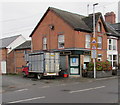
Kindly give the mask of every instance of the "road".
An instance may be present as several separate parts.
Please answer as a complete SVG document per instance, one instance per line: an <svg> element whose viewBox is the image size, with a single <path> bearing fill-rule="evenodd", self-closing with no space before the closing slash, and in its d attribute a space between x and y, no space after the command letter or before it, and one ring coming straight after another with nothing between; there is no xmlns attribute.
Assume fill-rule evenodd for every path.
<svg viewBox="0 0 120 105"><path fill-rule="evenodd" d="M83 79L81 78L74 80L68 78L69 80L69 81L65 79L66 80L45 80L45 79L37 81L32 81L29 79L21 79L21 87L10 90L3 91L2 97L3 97L2 101L4 102L2 103L10 103L8 104L17 103L117 103L118 101L118 77L109 77L111 78L89 79ZM26 81L26 86L25 84ZM7 78L6 76L5 78ZM79 80L80 79L82 80ZM48 82L49 81L51 82ZM31 84L33 85L30 85Z"/></svg>

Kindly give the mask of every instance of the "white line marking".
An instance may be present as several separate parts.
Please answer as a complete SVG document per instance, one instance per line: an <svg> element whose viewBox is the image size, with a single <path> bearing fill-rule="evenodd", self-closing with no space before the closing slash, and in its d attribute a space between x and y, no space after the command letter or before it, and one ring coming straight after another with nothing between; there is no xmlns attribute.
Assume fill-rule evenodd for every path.
<svg viewBox="0 0 120 105"><path fill-rule="evenodd" d="M14 91L15 92L19 92L24 91L29 89L22 89Z"/></svg>
<svg viewBox="0 0 120 105"><path fill-rule="evenodd" d="M102 88L106 87L104 86L99 86L101 87L97 87L85 89L81 90L71 91L68 93L73 93L86 91L91 90Z"/></svg>
<svg viewBox="0 0 120 105"><path fill-rule="evenodd" d="M44 86L42 87L38 87L41 88L47 88L51 86Z"/></svg>
<svg viewBox="0 0 120 105"><path fill-rule="evenodd" d="M44 96L40 97L38 97L27 99L21 100L10 102L7 103L16 103L28 101L39 99L44 98L46 97Z"/></svg>
<svg viewBox="0 0 120 105"><path fill-rule="evenodd" d="M67 84L61 84L58 86L65 86Z"/></svg>
<svg viewBox="0 0 120 105"><path fill-rule="evenodd" d="M95 79L97 80L101 80L112 79L116 78L117 77L107 77L109 78L105 78Z"/></svg>
<svg viewBox="0 0 120 105"><path fill-rule="evenodd" d="M74 82L76 83L72 83L71 85L79 84L79 82Z"/></svg>

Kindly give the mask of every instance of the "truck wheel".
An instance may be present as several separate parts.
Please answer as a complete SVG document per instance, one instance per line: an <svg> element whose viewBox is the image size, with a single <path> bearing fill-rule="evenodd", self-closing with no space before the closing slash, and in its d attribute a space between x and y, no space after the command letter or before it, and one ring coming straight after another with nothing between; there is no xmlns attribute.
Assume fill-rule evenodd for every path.
<svg viewBox="0 0 120 105"><path fill-rule="evenodd" d="M42 78L42 74L37 74L37 79L41 80L40 79Z"/></svg>
<svg viewBox="0 0 120 105"><path fill-rule="evenodd" d="M26 73L24 72L22 72L23 77L27 77Z"/></svg>

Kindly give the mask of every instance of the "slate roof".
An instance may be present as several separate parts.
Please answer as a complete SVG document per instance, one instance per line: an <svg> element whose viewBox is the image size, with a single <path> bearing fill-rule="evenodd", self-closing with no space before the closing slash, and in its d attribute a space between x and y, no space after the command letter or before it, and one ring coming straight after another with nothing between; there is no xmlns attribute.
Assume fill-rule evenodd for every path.
<svg viewBox="0 0 120 105"><path fill-rule="evenodd" d="M88 26L87 24L86 26L86 24L82 19L86 17L84 16L73 13L65 11L50 7L49 9L53 11L54 12L66 22L72 27L74 28L72 29L78 29L85 30L91 32L91 30Z"/></svg>
<svg viewBox="0 0 120 105"><path fill-rule="evenodd" d="M93 14L91 14L87 17L88 16L84 16L77 14L73 13L58 9L51 7L50 6L46 12L37 25L31 34L30 37L32 36L34 32L42 21L48 12L49 11L51 10L52 11L61 18L75 30L80 31L91 32L89 33L93 32L93 21L92 17L93 19ZM95 17L96 21L95 19L96 23L101 16L102 18L102 14L100 12L95 14L96 18Z"/></svg>
<svg viewBox="0 0 120 105"><path fill-rule="evenodd" d="M108 31L107 35L112 36L120 37L120 33L118 33L112 25L113 24L110 24L106 22L107 29Z"/></svg>
<svg viewBox="0 0 120 105"><path fill-rule="evenodd" d="M73 13L58 9L51 7L48 8L48 9L37 25L33 31L30 36L31 37L37 28L44 18L48 12L49 11L51 10L52 11L58 16L64 20L64 22L65 22L71 26L74 30L79 31L87 32L92 33L93 31L93 14L91 14L88 16L84 16L77 14ZM119 36L118 34L119 33L115 31L109 24L105 23L104 19L103 18L101 13L99 12L97 13L95 13L95 26L96 24L97 23L99 18L101 18L103 24L106 31L108 35Z"/></svg>
<svg viewBox="0 0 120 105"><path fill-rule="evenodd" d="M111 24L111 25L116 31L120 33L120 23L114 23L116 24Z"/></svg>
<svg viewBox="0 0 120 105"><path fill-rule="evenodd" d="M27 41L23 43L17 47L16 46L15 50L26 49L31 49L31 41L29 41L31 40Z"/></svg>
<svg viewBox="0 0 120 105"><path fill-rule="evenodd" d="M0 48L5 48L10 45L10 44L20 36L22 35L16 35L18 36L14 36L5 38L0 39L0 44L1 42Z"/></svg>

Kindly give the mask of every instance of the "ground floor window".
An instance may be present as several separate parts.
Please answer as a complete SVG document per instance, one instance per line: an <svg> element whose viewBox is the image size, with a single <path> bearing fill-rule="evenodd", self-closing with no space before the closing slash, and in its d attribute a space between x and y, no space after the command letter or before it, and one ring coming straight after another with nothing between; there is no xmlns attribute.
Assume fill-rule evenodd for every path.
<svg viewBox="0 0 120 105"><path fill-rule="evenodd" d="M118 62L117 57L117 55L109 55L108 58L109 62L110 61L113 68L117 66Z"/></svg>
<svg viewBox="0 0 120 105"><path fill-rule="evenodd" d="M84 59L82 60L84 60L83 69L87 69L87 66L91 60L91 56L88 55L84 55Z"/></svg>

